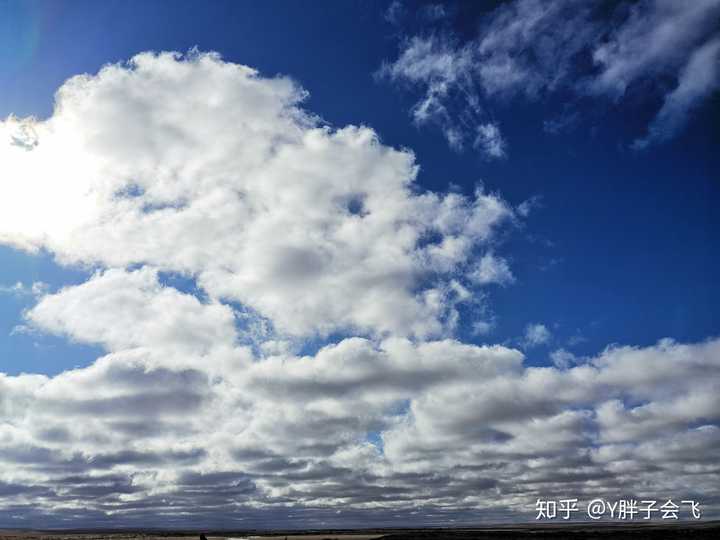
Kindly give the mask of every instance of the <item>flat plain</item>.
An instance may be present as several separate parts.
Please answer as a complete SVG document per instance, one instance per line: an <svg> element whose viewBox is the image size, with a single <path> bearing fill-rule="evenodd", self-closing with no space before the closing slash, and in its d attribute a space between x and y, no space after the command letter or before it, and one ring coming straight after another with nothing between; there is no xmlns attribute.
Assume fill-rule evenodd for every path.
<svg viewBox="0 0 720 540"><path fill-rule="evenodd" d="M349 530L274 531L237 531L205 532L207 540L441 540L513 540L517 539L550 540L603 540L607 539L636 540L671 540L675 539L692 540L715 540L720 538L720 521L702 521L690 523L664 524L641 524L635 525L608 523L597 524L589 523L571 523L559 525L510 525L476 528L450 529L383 529L355 531ZM0 530L0 540L198 540L201 532L181 531L166 532L154 531L129 531L125 532L111 531L54 531Z"/></svg>

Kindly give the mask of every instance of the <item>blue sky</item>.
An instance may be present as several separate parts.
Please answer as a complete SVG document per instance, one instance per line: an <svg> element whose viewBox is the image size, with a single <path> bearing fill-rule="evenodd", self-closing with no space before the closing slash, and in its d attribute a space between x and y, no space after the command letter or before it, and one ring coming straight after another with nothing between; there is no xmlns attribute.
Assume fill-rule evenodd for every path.
<svg viewBox="0 0 720 540"><path fill-rule="evenodd" d="M485 388L487 373L468 392L478 400L476 417L463 413L429 382L402 383L347 403L333 393L354 377L353 357L376 367L356 385L381 386L379 380L425 380L405 364L408 346L417 358L451 357L462 366L466 355L496 355L497 373L513 372L529 385L541 372L580 389L591 366L599 382L587 383L591 404L570 396L547 406L549 427L582 409L588 413L567 429L590 439L572 459L601 447L593 463L614 479L607 493L620 493L628 484L611 464L632 446L644 460L665 443L636 420L659 410L674 421L673 444L714 445L719 419L705 410L680 414L659 395L683 396L707 404L718 383L718 221L719 3L709 0L688 6L661 1L587 3L567 0L544 12L531 0L438 5L428 2L0 2L0 116L5 138L28 146L1 172L6 218L0 224L0 369L16 402L34 412L19 420L0 408L26 449L64 451L69 472L77 459L108 465L87 475L117 474L106 486L108 503L127 485L145 485L152 463L186 463L207 408L186 423L143 415L144 376L208 378L207 395L255 388L291 396L278 420L264 394L231 402L236 415L218 432L278 448L273 458L291 489L249 464L258 449L230 445L188 464L187 474L219 474L260 491L268 513L246 509L247 523L352 524L365 521L363 504L379 496L356 478L342 477L358 499L349 503L328 487L334 471L362 465L392 483L427 462L400 463L407 445L425 449L420 417L449 414L473 444L521 444L527 425L507 426L487 412L500 405L480 400L511 381ZM71 433L67 425L87 403L72 405L60 419L47 419L46 401L95 383L99 400L117 398L119 385L141 401L136 417L103 421L97 412L95 428L121 446L131 421L167 434L171 457L157 457L158 440L134 440L130 458L111 454L87 433ZM432 481L396 488L426 511L427 522L526 519L529 514L503 498L505 475L486 479L501 503L488 507L460 495L470 489L453 475L458 467L482 464L483 451L440 471L456 492L420 502L416 494ZM57 491L37 513L29 510L19 485L46 490L56 479L9 475L11 459L0 456L0 492L8 485L20 522L67 519ZM328 416L307 427L308 439L323 440L324 428L353 433L317 455L288 443L272 429L307 407ZM685 386L639 380L628 390L612 370L653 371L675 365L695 375L701 363L700 380ZM79 524L112 523L111 513L99 505L77 519ZM238 525L228 515L200 509L198 523ZM151 80L177 70L180 83L143 87L139 73ZM168 476L167 494L192 502L182 482ZM369 228L352 229L363 213L392 217ZM125 62L145 51L176 51L187 56L149 56L131 65ZM294 523L283 513L289 500L309 515ZM225 75L234 63L252 67L259 75ZM630 427L622 434L601 432L624 418ZM128 509L118 524L144 519L142 511ZM353 515L344 520L326 512L346 504ZM537 456L573 445L552 440ZM717 506L717 488L695 492ZM267 159L284 144L288 163ZM360 208L334 216L337 201ZM308 487L296 473L327 479ZM391 523L391 501L375 521ZM55 92L64 87L63 107L54 110ZM432 251L453 240L461 251ZM239 192L251 202L225 206ZM73 86L65 81L84 72L90 76ZM229 123L216 121L212 98ZM672 38L654 35L672 22ZM403 524L416 519L400 504ZM368 408L361 418L346 412L354 407ZM533 388L524 388L527 404L537 397ZM477 434L464 421L488 426ZM46 374L43 383L20 374ZM466 368L448 367L451 379Z"/></svg>
<svg viewBox="0 0 720 540"><path fill-rule="evenodd" d="M611 343L649 345L664 337L693 342L719 333L715 306L720 302L715 276L720 275L720 258L713 246L719 227L715 208L720 189L717 174L720 158L716 153L717 96L700 105L680 137L640 153L627 147L639 135L660 104L662 95L635 96L631 103L594 100L577 106L578 122L569 132L556 135L545 133L542 123L562 113L568 95L550 95L530 104L517 99L499 103L494 113L512 147L509 159L489 164L472 151L457 153L447 146L438 132L414 127L409 117L413 97L372 76L383 62L396 58L402 31L385 20L384 3L283 3L281 17L275 4L212 2L209 6L191 2L130 4L122 2L12 3L5 4L4 64L0 82L0 115L48 117L52 110L54 92L70 75L95 72L105 63L122 61L145 49L186 51L193 47L221 52L226 60L251 65L265 75L287 74L311 93L306 106L332 125L365 124L377 130L385 144L413 148L422 169L417 183L426 189L446 190L451 183L470 193L478 180L516 204L536 196L540 204L524 226L510 234L501 249L513 262L517 283L488 292L498 321L491 340L506 341L521 335L526 324L540 322L552 330L554 346L566 347L575 335L584 339L572 347L580 354L595 354ZM93 360L95 352L57 344L39 350L31 336L15 335L0 342L7 372L55 372ZM3 250L1 281L6 285L28 280L28 273L56 287L73 281L72 269L53 267L50 258ZM3 298L2 329L9 334L29 300ZM493 2L479 10L457 5L457 18L469 16L468 11L491 11ZM471 19L455 21L446 23L464 32ZM406 15L414 29L424 24L419 15ZM542 348L532 360L539 363L547 362L547 350Z"/></svg>

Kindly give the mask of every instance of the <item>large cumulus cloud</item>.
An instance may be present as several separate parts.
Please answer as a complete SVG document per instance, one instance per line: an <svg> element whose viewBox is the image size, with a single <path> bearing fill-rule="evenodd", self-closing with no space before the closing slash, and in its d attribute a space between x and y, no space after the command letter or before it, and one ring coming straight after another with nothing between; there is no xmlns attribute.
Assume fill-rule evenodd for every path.
<svg viewBox="0 0 720 540"><path fill-rule="evenodd" d="M499 254L495 230L518 217L500 197L478 190L472 197L422 192L413 185L417 167L411 152L385 147L368 127L329 128L300 107L303 91L286 78L269 79L212 55L148 54L69 81L58 92L56 112L46 120L9 118L1 124L0 240L22 250L50 250L61 264L86 265L94 270L86 282L50 292L43 289L22 322L29 328L104 347L105 354L91 365L50 377L39 373L0 377L0 525L106 525L319 526L467 522L528 517L539 495L694 496L717 513L719 475L712 456L720 438L720 340L683 345L666 340L650 347L613 347L570 368L528 367L522 352L505 346L463 344L452 336L460 302L472 302L480 286L514 281L510 266ZM341 336L305 356L296 344L331 333ZM168 273L181 273L196 285L182 290L169 285Z"/></svg>
<svg viewBox="0 0 720 540"><path fill-rule="evenodd" d="M473 197L418 192L413 183L417 170L412 152L384 147L370 128L351 126L334 131L298 107L305 93L287 78L264 79L247 67L223 62L214 55L195 54L183 61L173 54L141 54L126 65L107 66L96 76L77 76L60 87L53 116L45 121L10 118L2 124L2 162L4 182L0 188L0 241L26 249L48 248L63 262L124 266L138 263L195 276L210 296L238 301L272 321L277 330L294 335L350 329L370 333L441 334L451 313L441 298L453 294L448 275L473 262L496 228L513 212L499 197L478 191Z"/></svg>

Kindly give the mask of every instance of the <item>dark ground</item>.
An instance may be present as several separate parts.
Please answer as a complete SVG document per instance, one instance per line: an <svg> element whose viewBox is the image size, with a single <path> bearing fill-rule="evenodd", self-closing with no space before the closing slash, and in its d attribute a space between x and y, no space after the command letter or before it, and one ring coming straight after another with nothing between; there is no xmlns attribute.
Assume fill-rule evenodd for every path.
<svg viewBox="0 0 720 540"><path fill-rule="evenodd" d="M720 521L673 524L613 524L609 523L597 524L576 524L505 527L494 529L456 530L423 530L392 533L382 537L383 540L512 540L518 539L553 540L600 540L607 539L638 540L684 539L693 540L720 540Z"/></svg>
<svg viewBox="0 0 720 540"><path fill-rule="evenodd" d="M379 540L520 540L526 539L541 540L602 540L606 539L637 540L673 540L677 539L696 540L720 540L720 521L699 521L695 522L630 524L626 523L581 523L513 525L467 529L404 529L288 531L203 531L209 540L224 540L244 538L255 538L259 540L282 540L286 537L290 540L359 540L364 537ZM18 531L0 530L0 540L198 540L200 531L62 531Z"/></svg>

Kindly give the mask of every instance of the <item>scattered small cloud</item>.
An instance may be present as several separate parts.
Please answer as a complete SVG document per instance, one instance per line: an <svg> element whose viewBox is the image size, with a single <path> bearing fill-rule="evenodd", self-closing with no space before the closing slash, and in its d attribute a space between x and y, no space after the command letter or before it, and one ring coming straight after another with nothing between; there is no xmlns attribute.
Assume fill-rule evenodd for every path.
<svg viewBox="0 0 720 540"><path fill-rule="evenodd" d="M542 197L538 195L535 195L519 204L516 209L517 213L523 218L528 217L533 209L540 208L542 207Z"/></svg>
<svg viewBox="0 0 720 540"><path fill-rule="evenodd" d="M479 320L474 322L473 321L472 330L473 335L487 335L492 332L495 327L495 321L491 321Z"/></svg>
<svg viewBox="0 0 720 540"><path fill-rule="evenodd" d="M11 285L0 286L0 294L3 294L21 297L22 296L33 296L37 297L43 295L49 290L49 286L43 282L34 282L29 285L27 285L22 282L16 282L15 284Z"/></svg>
<svg viewBox="0 0 720 540"><path fill-rule="evenodd" d="M486 123L478 126L476 136L473 145L474 148L480 150L487 159L499 159L507 157L506 142L500 132L498 125L495 123Z"/></svg>
<svg viewBox="0 0 720 540"><path fill-rule="evenodd" d="M474 271L470 275L470 279L475 283L481 285L494 284L505 285L515 282L515 278L506 260L489 252L482 256Z"/></svg>
<svg viewBox="0 0 720 540"><path fill-rule="evenodd" d="M561 133L569 131L574 127L575 127L580 120L580 114L576 111L564 113L554 118L548 119L543 121L543 130L547 133L553 135L557 135Z"/></svg>
<svg viewBox="0 0 720 540"><path fill-rule="evenodd" d="M490 140L487 155L495 158L505 156L505 146L490 127L490 111L495 104L517 99L533 101L561 91L570 94L574 100L602 98L619 104L632 86L652 81L658 83L648 95L649 100L662 98L663 104L648 127L646 135L636 139L631 147L639 149L669 140L684 127L692 111L720 88L720 3L716 0L699 0L695 2L670 2L663 0L622 1L608 12L604 3L561 0L550 3L533 0L514 0L503 4L481 18L477 35L471 39L463 39L445 26L428 28L402 40L398 57L382 66L380 74L394 83L406 83L421 94L411 113L418 124L431 123L438 124L452 148L461 149L480 132L480 150L487 150L483 141ZM543 128L547 133L556 134L572 128L580 121L579 113L568 106L562 115L544 120ZM672 80L669 90L661 81Z"/></svg>
<svg viewBox="0 0 720 540"><path fill-rule="evenodd" d="M577 329L576 333L567 339L567 345L571 347L587 342L587 338Z"/></svg>
<svg viewBox="0 0 720 540"><path fill-rule="evenodd" d="M548 271L556 267L563 262L563 258L559 257L550 257L542 260L538 265L538 269L543 272Z"/></svg>
<svg viewBox="0 0 720 540"><path fill-rule="evenodd" d="M531 323L526 326L523 341L525 348L531 348L546 344L551 340L552 334L544 324L538 323Z"/></svg>
<svg viewBox="0 0 720 540"><path fill-rule="evenodd" d="M559 369L567 369L578 362L578 358L572 353L562 348L555 350L550 353L550 358L553 364Z"/></svg>
<svg viewBox="0 0 720 540"><path fill-rule="evenodd" d="M393 0L390 4L385 12L384 16L385 20L394 25L399 25L405 13L405 8L403 4L400 0Z"/></svg>
<svg viewBox="0 0 720 540"><path fill-rule="evenodd" d="M421 15L427 20L433 22L441 20L448 16L448 12L446 6L442 4L430 4L421 8Z"/></svg>

